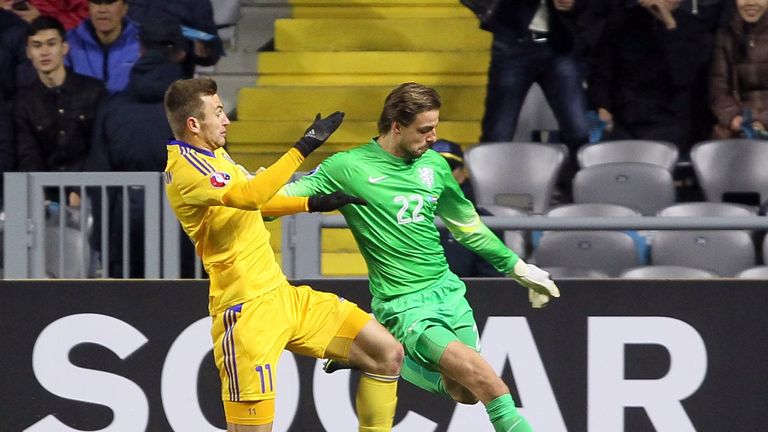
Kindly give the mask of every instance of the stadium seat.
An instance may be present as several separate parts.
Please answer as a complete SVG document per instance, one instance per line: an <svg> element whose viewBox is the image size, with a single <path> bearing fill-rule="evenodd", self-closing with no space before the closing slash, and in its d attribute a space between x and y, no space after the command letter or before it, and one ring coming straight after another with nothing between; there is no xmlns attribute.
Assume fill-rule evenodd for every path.
<svg viewBox="0 0 768 432"><path fill-rule="evenodd" d="M567 153L562 145L540 143L520 142L499 142L495 143L483 143L470 147L465 153L465 160L472 179L477 206L494 205L512 206L534 214L542 214L549 208L554 187Z"/></svg>
<svg viewBox="0 0 768 432"><path fill-rule="evenodd" d="M507 247L513 250L516 254L522 258L527 257L528 244L527 240L528 236L526 231L516 230L503 230L503 240ZM520 210L510 207L495 205L484 205L483 208L495 216L506 217L517 217L526 216L526 213Z"/></svg>
<svg viewBox="0 0 768 432"><path fill-rule="evenodd" d="M45 227L45 261L46 275L51 278L84 278L89 276L91 252L88 239L84 237L83 232L78 229L67 226L63 227L63 273L61 270L61 262L59 246L61 242L59 235L59 227L55 225L49 225ZM85 268L85 274L81 271Z"/></svg>
<svg viewBox="0 0 768 432"><path fill-rule="evenodd" d="M573 183L573 203L608 203L621 205L634 208L644 215L654 215L657 211L674 203L676 198L674 182L671 174L668 170L652 164L631 162L621 162L596 165L580 169L576 174Z"/></svg>
<svg viewBox="0 0 768 432"><path fill-rule="evenodd" d="M579 148L577 158L580 168L609 163L628 162L648 163L659 166L670 172L674 171L678 158L678 147L670 142L646 140L617 140L615 141L606 141L585 145Z"/></svg>
<svg viewBox="0 0 768 432"><path fill-rule="evenodd" d="M598 279L609 278L609 275L601 271L594 269L570 267L560 267L556 266L554 267L546 267L542 269L549 272L552 279L556 281L560 279L577 279L581 278L588 279Z"/></svg>
<svg viewBox="0 0 768 432"><path fill-rule="evenodd" d="M627 269L620 273L619 278L640 279L681 279L690 278L694 279L705 278L713 278L718 276L710 271L692 267L671 265L649 265L647 266L641 266Z"/></svg>
<svg viewBox="0 0 768 432"><path fill-rule="evenodd" d="M655 265L677 265L704 269L722 276L733 276L743 269L756 265L755 247L750 232L742 230L686 230L684 231L657 231L652 234L651 243L651 263ZM728 203L691 202L676 204L658 211L658 216L667 217L698 216L742 217L756 215L751 207Z"/></svg>
<svg viewBox="0 0 768 432"><path fill-rule="evenodd" d="M541 268L563 267L587 269L593 269L614 277L627 268L639 265L637 250L633 238L625 232L605 231L574 231L554 232L550 231L544 233L533 253L533 262Z"/></svg>
<svg viewBox="0 0 768 432"><path fill-rule="evenodd" d="M751 205L759 205L768 199L768 171L764 165L768 159L768 141L741 139L727 139L702 142L695 145L691 150L691 162L695 173L707 201L720 202L736 202Z"/></svg>
<svg viewBox="0 0 768 432"><path fill-rule="evenodd" d="M546 216L551 217L636 217L641 215L638 211L632 208L616 204L596 203L587 203L575 204L576 203L557 206L547 211ZM640 264L646 264L648 257L648 241L645 236L634 230L630 230L625 232L634 239ZM532 243L535 247L543 233L535 230L532 234Z"/></svg>
<svg viewBox="0 0 768 432"><path fill-rule="evenodd" d="M742 279L768 279L768 265L764 265L760 266L757 266L745 269L736 274L736 277Z"/></svg>

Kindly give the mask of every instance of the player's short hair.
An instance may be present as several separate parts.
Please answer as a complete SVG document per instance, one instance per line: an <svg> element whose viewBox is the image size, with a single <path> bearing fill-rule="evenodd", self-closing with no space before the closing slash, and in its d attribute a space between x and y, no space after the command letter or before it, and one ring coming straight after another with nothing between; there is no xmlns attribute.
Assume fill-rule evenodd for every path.
<svg viewBox="0 0 768 432"><path fill-rule="evenodd" d="M205 120L203 111L204 104L201 98L205 96L211 96L217 93L217 84L213 79L207 78L191 78L193 79L178 80L172 83L167 90L164 97L164 105L167 118L174 135L178 138L182 136L186 127L186 120L190 117L194 117L202 121Z"/></svg>
<svg viewBox="0 0 768 432"><path fill-rule="evenodd" d="M53 30L57 31L63 41L66 41L66 31L63 25L57 18L51 16L41 15L31 21L27 27L27 37L31 37L42 31L49 30Z"/></svg>
<svg viewBox="0 0 768 432"><path fill-rule="evenodd" d="M441 109L441 100L437 91L432 88L413 82L408 82L400 85L391 91L385 100L384 106L377 125L379 134L383 135L389 132L392 122L395 121L399 124L406 127L412 123L417 115L423 112Z"/></svg>

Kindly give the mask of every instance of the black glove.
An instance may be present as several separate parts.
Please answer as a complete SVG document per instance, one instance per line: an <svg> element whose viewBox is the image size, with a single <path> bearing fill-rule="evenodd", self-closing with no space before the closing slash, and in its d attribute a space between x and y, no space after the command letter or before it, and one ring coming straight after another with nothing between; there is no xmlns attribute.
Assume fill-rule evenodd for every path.
<svg viewBox="0 0 768 432"><path fill-rule="evenodd" d="M330 194L322 194L310 196L308 200L308 208L309 212L326 212L336 210L348 204L367 205L367 201L361 198L350 195L348 195L341 191L336 191Z"/></svg>
<svg viewBox="0 0 768 432"><path fill-rule="evenodd" d="M294 147L300 151L304 157L306 157L328 139L333 132L338 128L342 121L344 116L343 112L337 111L325 118L321 118L320 112L317 114L315 120L307 129L304 136L298 140Z"/></svg>

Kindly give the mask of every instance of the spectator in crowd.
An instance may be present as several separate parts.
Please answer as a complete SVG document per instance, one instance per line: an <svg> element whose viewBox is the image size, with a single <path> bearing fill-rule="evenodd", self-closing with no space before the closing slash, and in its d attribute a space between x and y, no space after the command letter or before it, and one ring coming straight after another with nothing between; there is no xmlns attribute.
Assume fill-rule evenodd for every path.
<svg viewBox="0 0 768 432"><path fill-rule="evenodd" d="M36 77L34 70L25 52L27 24L12 12L0 7L0 209L2 207L3 173L14 169L16 164L15 159L15 149L12 122L12 102L19 88L30 85Z"/></svg>
<svg viewBox="0 0 768 432"><path fill-rule="evenodd" d="M27 22L30 22L39 16L43 15L55 17L61 22L67 31L71 30L88 17L88 5L87 0L0 0L3 8L11 10Z"/></svg>
<svg viewBox="0 0 768 432"><path fill-rule="evenodd" d="M186 56L183 63L186 78L191 78L194 74L195 66L210 66L215 65L224 53L223 43L218 34L217 27L215 23L212 5L210 0L185 0L167 1L145 0L127 0L130 4L128 15L140 25L152 17L170 17L176 19L186 28L192 31L187 40L185 46Z"/></svg>
<svg viewBox="0 0 768 432"><path fill-rule="evenodd" d="M26 54L27 24L13 13L4 9L0 9L0 92L7 102L11 102L19 89L31 85L37 78L33 67Z"/></svg>
<svg viewBox="0 0 768 432"><path fill-rule="evenodd" d="M18 170L34 172L45 171L82 171L90 145L93 122L99 105L105 95L103 82L73 72L64 67L64 58L69 48L65 38L65 30L59 21L52 17L40 16L31 22L27 34L27 53L37 73L37 81L17 95L14 105L14 117ZM69 194L69 206L79 206L80 196L72 190Z"/></svg>
<svg viewBox="0 0 768 432"><path fill-rule="evenodd" d="M89 154L86 169L90 171L146 171L163 172L167 158L166 143L173 134L165 117L163 102L165 92L172 82L182 78L184 74L181 64L185 56L185 44L179 23L169 17L157 17L144 23L140 30L141 56L132 69L127 89L110 96L100 110L95 123L92 150ZM130 255L128 275L133 278L143 277L144 256L141 252L144 247L144 195L142 190L129 190ZM123 275L123 210L122 190L110 193L109 232L109 276L119 277ZM100 250L99 234L101 218L98 204L95 209L97 224L94 249ZM183 244L191 246L190 242L184 238ZM101 197L94 197L94 201L99 201ZM189 252L194 253L190 246Z"/></svg>
<svg viewBox="0 0 768 432"><path fill-rule="evenodd" d="M768 5L768 0L735 0L737 12L733 14L730 23L718 32L710 76L710 89L711 107L718 121L714 129L713 137L717 139L743 137L745 131L754 130L764 132L768 121L768 69L764 68L768 60L768 17L765 12ZM751 117L751 123L747 123L745 117Z"/></svg>
<svg viewBox="0 0 768 432"><path fill-rule="evenodd" d="M139 56L139 28L126 16L128 9L127 0L89 0L89 18L67 34L70 48L67 58L67 63L75 72L102 80L106 83L106 87L110 94L123 90L127 86L131 68Z"/></svg>
<svg viewBox="0 0 768 432"><path fill-rule="evenodd" d="M445 252L445 256L451 271L460 277L503 277L503 275L495 269L485 260L459 243L449 230L442 228L440 232L440 242ZM450 168L454 177L459 185L466 198L474 204L474 194L469 176L464 164L464 156L460 145L451 141L440 139L433 144L432 149L444 157ZM485 209L476 207L478 214L482 216L493 215Z"/></svg>
<svg viewBox="0 0 768 432"><path fill-rule="evenodd" d="M701 116L693 108L697 89L697 75L708 62L712 36L710 25L698 15L680 6L680 0L643 0L627 3L621 0L615 0L609 4L611 8L607 26L598 45L594 66L589 73L588 90L591 105L598 111L600 119L606 123L606 139L644 139L668 141L677 144L683 155L687 154L693 136L692 125L694 119Z"/></svg>
<svg viewBox="0 0 768 432"><path fill-rule="evenodd" d="M484 115L482 122L481 142L511 141L514 137L519 115L526 96L533 83L539 84L558 122L561 141L566 142L574 154L579 146L588 141L588 128L586 116L586 97L583 86L583 76L579 62L573 54L574 42L573 26L580 7L579 0L525 0L521 1L503 0L490 2L488 6L475 10L481 18L481 27L493 33L493 40Z"/></svg>

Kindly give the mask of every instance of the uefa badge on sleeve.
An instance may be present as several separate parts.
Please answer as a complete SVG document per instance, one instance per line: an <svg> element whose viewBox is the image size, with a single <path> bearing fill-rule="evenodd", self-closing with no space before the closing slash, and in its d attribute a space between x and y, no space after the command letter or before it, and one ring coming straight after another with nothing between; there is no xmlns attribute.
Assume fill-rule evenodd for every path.
<svg viewBox="0 0 768 432"><path fill-rule="evenodd" d="M210 177L210 182L213 187L218 188L223 187L230 181L231 177L228 173L222 172L214 172Z"/></svg>

